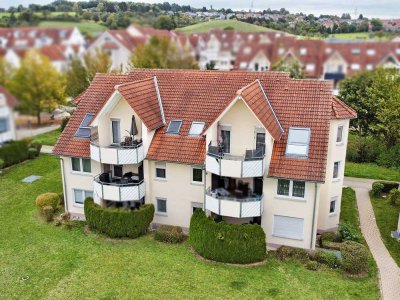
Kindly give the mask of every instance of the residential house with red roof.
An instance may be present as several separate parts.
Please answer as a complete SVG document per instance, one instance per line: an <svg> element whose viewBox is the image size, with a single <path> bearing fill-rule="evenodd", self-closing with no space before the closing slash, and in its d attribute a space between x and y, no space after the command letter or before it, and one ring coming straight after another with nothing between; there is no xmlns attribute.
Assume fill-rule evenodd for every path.
<svg viewBox="0 0 400 300"><path fill-rule="evenodd" d="M14 115L14 109L18 103L17 99L8 91L4 87L0 86L0 146L5 143L16 139L16 131Z"/></svg>
<svg viewBox="0 0 400 300"><path fill-rule="evenodd" d="M269 248L275 248L282 245L314 249L316 241L316 232L335 229L339 222L349 120L356 117L356 113L332 95L332 82L312 79L292 80L286 72L265 72L134 69L126 75L97 74L88 89L74 100L77 108L55 146L53 153L60 157L64 190L65 209L77 217L84 218L83 206L86 197L93 197L97 204L109 207L128 207L134 209L145 203L153 203L156 211L152 226L164 224L181 226L187 230L194 209L203 209L215 219L237 224L258 223L265 230Z"/></svg>

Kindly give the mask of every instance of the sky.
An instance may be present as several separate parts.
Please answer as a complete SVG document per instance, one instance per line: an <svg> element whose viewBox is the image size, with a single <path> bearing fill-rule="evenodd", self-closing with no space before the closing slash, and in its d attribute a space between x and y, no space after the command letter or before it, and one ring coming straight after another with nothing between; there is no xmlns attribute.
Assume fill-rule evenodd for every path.
<svg viewBox="0 0 400 300"><path fill-rule="evenodd" d="M211 4L215 8L250 9L252 1L254 9L261 10L269 8L274 9L279 9L283 7L294 13L299 12L308 13L312 13L316 15L325 14L333 14L340 15L345 12L350 13L353 17L357 8L357 14L362 14L366 17L371 18L375 17L384 18L400 18L400 0L303 0L299 1L293 0L238 0L234 1L230 0L171 0L170 3L175 3L187 5L194 7L201 7L205 6L209 8ZM10 6L17 6L20 4L26 6L31 3L40 4L46 4L52 2L52 0L0 0L0 7L7 8ZM139 0L136 2L159 3L167 0Z"/></svg>

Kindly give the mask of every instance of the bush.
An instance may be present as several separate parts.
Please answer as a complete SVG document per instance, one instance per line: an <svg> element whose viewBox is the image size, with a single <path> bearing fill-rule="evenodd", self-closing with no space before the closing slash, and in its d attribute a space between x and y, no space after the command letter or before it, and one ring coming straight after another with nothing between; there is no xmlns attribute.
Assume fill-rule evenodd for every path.
<svg viewBox="0 0 400 300"><path fill-rule="evenodd" d="M400 143L398 144L386 149L382 149L376 161L379 166L381 166L389 168L400 168Z"/></svg>
<svg viewBox="0 0 400 300"><path fill-rule="evenodd" d="M68 123L70 119L70 117L65 117L66 118L63 118L60 126L60 130L62 133Z"/></svg>
<svg viewBox="0 0 400 300"><path fill-rule="evenodd" d="M363 273L368 271L368 251L366 247L356 242L351 241L347 241L342 244L341 250L342 258L342 266L345 271L351 274L358 274Z"/></svg>
<svg viewBox="0 0 400 300"><path fill-rule="evenodd" d="M45 206L41 209L42 214L47 222L51 222L53 219L54 213L55 211L53 207L49 205Z"/></svg>
<svg viewBox="0 0 400 300"><path fill-rule="evenodd" d="M5 161L4 160L0 158L0 170L4 167L5 163Z"/></svg>
<svg viewBox="0 0 400 300"><path fill-rule="evenodd" d="M196 210L193 214L191 219L190 226L189 241L193 248L202 256L211 260L229 263L251 263L263 260L266 256L266 240L264 230L258 225L244 225L228 224L224 222L217 223L212 219L207 217L204 211L200 210Z"/></svg>
<svg viewBox="0 0 400 300"><path fill-rule="evenodd" d="M37 157L37 150L36 148L32 148L32 147L28 149L28 157L29 159L33 159L33 158Z"/></svg>
<svg viewBox="0 0 400 300"><path fill-rule="evenodd" d="M374 182L372 185L372 194L376 197L380 197L383 191L384 187L384 185L380 182Z"/></svg>
<svg viewBox="0 0 400 300"><path fill-rule="evenodd" d="M399 190L394 188L395 189L392 189L389 193L388 198L390 201L392 205L396 205L400 195L400 191Z"/></svg>
<svg viewBox="0 0 400 300"><path fill-rule="evenodd" d="M308 261L306 265L306 267L308 270L317 271L319 267L319 265L317 261Z"/></svg>
<svg viewBox="0 0 400 300"><path fill-rule="evenodd" d="M41 212L45 211L44 210L44 207L49 206L50 206L55 210L59 204L60 200L58 194L56 193L47 193L39 195L36 199L36 205Z"/></svg>
<svg viewBox="0 0 400 300"><path fill-rule="evenodd" d="M14 141L7 144L0 148L0 160L1 158L4 162L4 166L2 167L7 167L18 163L27 160L29 156L28 151L28 142L24 140L20 141Z"/></svg>
<svg viewBox="0 0 400 300"><path fill-rule="evenodd" d="M324 243L324 248L329 249L337 250L340 251L341 245L342 244L338 242L334 242L326 241Z"/></svg>
<svg viewBox="0 0 400 300"><path fill-rule="evenodd" d="M358 233L353 227L348 224L344 223L340 224L338 229L340 236L343 241L353 241L358 242L360 241L360 237Z"/></svg>
<svg viewBox="0 0 400 300"><path fill-rule="evenodd" d="M307 260L309 257L309 255L307 251L301 248L297 248L286 246L281 246L277 251L276 253L278 258L282 260L294 259L303 260Z"/></svg>
<svg viewBox="0 0 400 300"><path fill-rule="evenodd" d="M183 233L182 228L178 226L174 226L162 225L155 232L154 238L159 241L172 244L184 242L185 236Z"/></svg>
<svg viewBox="0 0 400 300"><path fill-rule="evenodd" d="M154 217L154 205L148 204L141 206L138 210L134 210L123 208L105 208L95 204L92 198L87 198L84 203L84 211L87 223L90 228L114 238L125 237L135 238L142 235L146 234L148 228Z"/></svg>
<svg viewBox="0 0 400 300"><path fill-rule="evenodd" d="M331 268L336 268L340 265L340 261L339 260L334 253L329 252L321 250L316 250L310 255L310 259L322 264L326 265Z"/></svg>
<svg viewBox="0 0 400 300"><path fill-rule="evenodd" d="M399 183L393 182L381 181L377 181L373 184L379 183L383 185L382 193L388 193L393 189L398 189L399 187Z"/></svg>
<svg viewBox="0 0 400 300"><path fill-rule="evenodd" d="M320 237L320 246L326 248L326 244L330 242L336 242L340 241L340 236L335 232L323 232Z"/></svg>
<svg viewBox="0 0 400 300"><path fill-rule="evenodd" d="M369 162L375 162L382 151L382 145L378 140L371 137L361 137L354 134L349 134L348 144L346 158L349 161L358 163Z"/></svg>
<svg viewBox="0 0 400 300"><path fill-rule="evenodd" d="M28 146L31 148L37 149L36 150L37 156L39 155L42 147L42 144L38 143L32 143Z"/></svg>

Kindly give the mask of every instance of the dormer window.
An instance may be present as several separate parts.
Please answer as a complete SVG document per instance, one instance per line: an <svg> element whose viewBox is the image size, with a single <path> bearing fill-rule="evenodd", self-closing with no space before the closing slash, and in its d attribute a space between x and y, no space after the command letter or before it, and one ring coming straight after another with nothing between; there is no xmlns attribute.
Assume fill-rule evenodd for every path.
<svg viewBox="0 0 400 300"><path fill-rule="evenodd" d="M367 55L370 56L374 56L376 53L375 49L368 49L367 51Z"/></svg>
<svg viewBox="0 0 400 300"><path fill-rule="evenodd" d="M167 130L166 133L173 134L179 134L180 129L182 124L182 121L178 120L171 120Z"/></svg>
<svg viewBox="0 0 400 300"><path fill-rule="evenodd" d="M308 157L309 146L310 138L310 129L308 128L290 128L289 130L286 151L286 156L293 157L297 157L304 158Z"/></svg>
<svg viewBox="0 0 400 300"><path fill-rule="evenodd" d="M300 55L303 56L307 54L307 48L301 48L300 51Z"/></svg>
<svg viewBox="0 0 400 300"><path fill-rule="evenodd" d="M285 49L283 48L279 48L278 50L278 54L281 55L283 55L285 51Z"/></svg>
<svg viewBox="0 0 400 300"><path fill-rule="evenodd" d="M359 55L361 52L362 51L358 48L353 48L351 51L352 54L355 55Z"/></svg>
<svg viewBox="0 0 400 300"><path fill-rule="evenodd" d="M203 122L197 122L196 121L192 122L189 132L189 135L192 136L200 136L203 131L204 127L205 127L205 123Z"/></svg>
<svg viewBox="0 0 400 300"><path fill-rule="evenodd" d="M91 128L89 125L94 116L94 114L87 113L89 114L86 114L80 125L75 134L75 137L84 138L90 138L91 134Z"/></svg>

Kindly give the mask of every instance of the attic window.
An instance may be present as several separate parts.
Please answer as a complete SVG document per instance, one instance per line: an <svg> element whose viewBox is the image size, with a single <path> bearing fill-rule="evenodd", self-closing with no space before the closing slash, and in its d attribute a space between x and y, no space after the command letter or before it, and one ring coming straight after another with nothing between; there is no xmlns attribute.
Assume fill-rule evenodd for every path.
<svg viewBox="0 0 400 300"><path fill-rule="evenodd" d="M167 130L166 133L173 134L179 134L180 129L182 124L182 121L178 120L171 120Z"/></svg>
<svg viewBox="0 0 400 300"><path fill-rule="evenodd" d="M303 56L307 54L307 48L301 48L300 51L300 55Z"/></svg>
<svg viewBox="0 0 400 300"><path fill-rule="evenodd" d="M367 55L372 56L374 56L376 52L375 49L368 49L367 51Z"/></svg>
<svg viewBox="0 0 400 300"><path fill-rule="evenodd" d="M357 55L361 53L361 50L358 48L353 48L351 51L351 52L353 55Z"/></svg>
<svg viewBox="0 0 400 300"><path fill-rule="evenodd" d="M84 138L90 138L91 132L91 128L89 125L94 116L94 114L89 113L87 114L86 114L81 123L75 134L75 137Z"/></svg>
<svg viewBox="0 0 400 300"><path fill-rule="evenodd" d="M204 122L199 122L193 121L195 122L192 122L189 132L189 135L194 136L200 136L203 131L205 124Z"/></svg>
<svg viewBox="0 0 400 300"><path fill-rule="evenodd" d="M295 157L300 157L304 158L308 157L309 146L310 138L310 129L308 128L290 128L289 131L287 144L286 151L286 156Z"/></svg>

